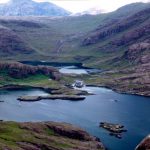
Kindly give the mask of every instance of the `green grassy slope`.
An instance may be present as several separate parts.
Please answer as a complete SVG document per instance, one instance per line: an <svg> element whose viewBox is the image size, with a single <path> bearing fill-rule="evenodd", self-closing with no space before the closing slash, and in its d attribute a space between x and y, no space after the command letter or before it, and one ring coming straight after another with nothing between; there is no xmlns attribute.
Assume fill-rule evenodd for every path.
<svg viewBox="0 0 150 150"><path fill-rule="evenodd" d="M75 127L69 124L65 123L46 122L40 123L26 123L6 122L0 122L0 133L1 131L0 138L0 149L5 150L3 149L16 150L35 150L39 149L44 150L73 150L81 149L94 150L104 150L102 143L98 142L95 138L91 136L86 132L77 127Z"/></svg>

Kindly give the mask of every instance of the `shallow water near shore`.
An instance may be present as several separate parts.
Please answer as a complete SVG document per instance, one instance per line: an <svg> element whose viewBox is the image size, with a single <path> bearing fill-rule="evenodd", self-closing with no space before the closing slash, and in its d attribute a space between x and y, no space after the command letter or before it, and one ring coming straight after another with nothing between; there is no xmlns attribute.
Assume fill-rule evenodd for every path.
<svg viewBox="0 0 150 150"><path fill-rule="evenodd" d="M55 101L48 100L44 100L36 102L21 102L17 101L17 97L24 95L43 95L48 94L43 91L35 89L31 90L19 91L0 91L0 100L5 100L0 105L0 119L5 120L9 120L22 122L27 121L51 121L66 122L74 124L79 126L83 128L93 135L99 137L106 146L111 150L133 150L143 137L150 133L150 117L149 119L150 113L149 109L150 107L150 98L143 97L139 96L120 94L116 93L113 91L108 89L95 87L85 87L84 89L89 91L95 93L96 95L87 96L86 100L82 101L75 102L71 101L53 100ZM109 136L108 132L101 128L99 128L99 122L104 121L115 123L119 123L124 125L128 132L123 134L123 139L118 139L114 137ZM113 101L117 100L118 102Z"/></svg>

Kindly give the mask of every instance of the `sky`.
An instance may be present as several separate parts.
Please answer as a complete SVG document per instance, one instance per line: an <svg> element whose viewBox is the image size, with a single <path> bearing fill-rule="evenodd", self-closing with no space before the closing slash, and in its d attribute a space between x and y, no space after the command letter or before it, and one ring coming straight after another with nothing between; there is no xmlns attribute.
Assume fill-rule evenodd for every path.
<svg viewBox="0 0 150 150"><path fill-rule="evenodd" d="M105 12L109 12L113 11L122 6L128 4L136 2L150 2L150 0L35 0L33 1L41 2L48 1L60 6L70 11L71 12L75 13L82 12L84 11L92 8L104 11ZM0 0L0 3L3 3L8 1L10 0Z"/></svg>

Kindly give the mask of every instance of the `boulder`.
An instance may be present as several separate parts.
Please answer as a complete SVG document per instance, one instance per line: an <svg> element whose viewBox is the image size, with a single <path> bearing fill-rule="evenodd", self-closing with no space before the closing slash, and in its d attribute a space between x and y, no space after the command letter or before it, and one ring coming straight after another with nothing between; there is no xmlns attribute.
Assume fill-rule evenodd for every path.
<svg viewBox="0 0 150 150"><path fill-rule="evenodd" d="M150 135L149 135L145 138L144 138L136 148L135 150L150 150Z"/></svg>

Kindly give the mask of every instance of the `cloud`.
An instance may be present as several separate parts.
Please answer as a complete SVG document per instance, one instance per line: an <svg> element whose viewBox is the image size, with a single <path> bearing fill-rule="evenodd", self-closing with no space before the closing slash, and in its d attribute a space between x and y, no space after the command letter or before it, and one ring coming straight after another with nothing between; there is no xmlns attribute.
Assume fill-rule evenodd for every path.
<svg viewBox="0 0 150 150"><path fill-rule="evenodd" d="M141 2L150 2L150 0L49 0L49 1L54 3L70 11L75 13L77 12L81 12L87 10L91 8L96 8L102 10L106 10L104 11L108 12L112 11L122 6L130 3ZM35 0L38 1L43 1L41 0Z"/></svg>
<svg viewBox="0 0 150 150"><path fill-rule="evenodd" d="M130 3L141 2L150 2L150 0L36 0L34 1L41 2L48 1L60 6L70 11L75 13L77 12L81 12L87 10L91 8L96 8L102 10L106 10L104 11L108 12L112 11L122 6ZM3 3L9 1L7 0L0 0L0 3Z"/></svg>

